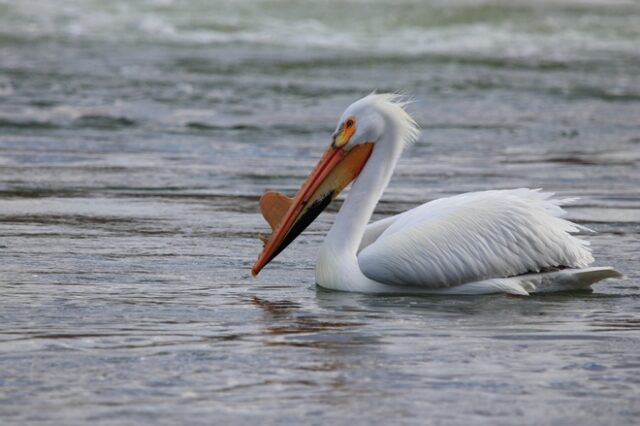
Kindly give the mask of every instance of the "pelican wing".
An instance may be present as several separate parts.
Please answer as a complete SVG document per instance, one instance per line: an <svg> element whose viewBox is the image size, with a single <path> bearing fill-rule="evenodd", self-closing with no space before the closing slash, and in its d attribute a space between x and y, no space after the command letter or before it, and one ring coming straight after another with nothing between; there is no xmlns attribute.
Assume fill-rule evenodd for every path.
<svg viewBox="0 0 640 426"><path fill-rule="evenodd" d="M398 215L385 218L369 224L367 226L359 247L358 252L359 253L365 248L375 242L386 229L405 213L403 213Z"/></svg>
<svg viewBox="0 0 640 426"><path fill-rule="evenodd" d="M555 267L583 268L594 261L587 243L574 236L582 227L562 218L566 212L560 206L569 200L551 199L553 194L527 189L515 189L468 193L426 203L367 230L367 238L372 239L378 234L374 242L367 241L358 255L358 263L365 276L378 282L393 285L443 288L486 279L510 277Z"/></svg>

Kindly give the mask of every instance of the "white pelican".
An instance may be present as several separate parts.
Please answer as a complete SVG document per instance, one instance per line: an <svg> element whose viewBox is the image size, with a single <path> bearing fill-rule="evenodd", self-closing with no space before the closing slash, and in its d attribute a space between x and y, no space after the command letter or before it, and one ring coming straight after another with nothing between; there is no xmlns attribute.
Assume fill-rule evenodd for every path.
<svg viewBox="0 0 640 426"><path fill-rule="evenodd" d="M329 148L293 199L277 192L268 192L260 200L261 210L273 230L251 271L254 276L300 234L351 181L355 180L321 248L316 268L316 284L330 289L368 293L488 294L501 292L522 295L537 292L559 291L588 288L597 281L622 275L610 267L587 267L594 261L587 242L574 236L582 227L562 218L564 211L561 206L568 201L551 198L553 194L527 189L496 190L468 193L432 201L400 214L367 225L375 207L387 185L404 147L416 139L419 133L416 123L405 110L406 102L396 94L371 94L350 105L340 119Z"/></svg>

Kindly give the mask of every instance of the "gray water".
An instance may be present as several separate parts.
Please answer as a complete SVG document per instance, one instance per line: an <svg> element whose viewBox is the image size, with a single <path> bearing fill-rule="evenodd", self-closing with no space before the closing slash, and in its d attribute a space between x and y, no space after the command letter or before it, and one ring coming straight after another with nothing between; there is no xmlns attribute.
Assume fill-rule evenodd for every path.
<svg viewBox="0 0 640 426"><path fill-rule="evenodd" d="M0 0L0 421L3 425L248 424L637 424L640 413L640 3L631 1L322 1L198 1ZM438 197L491 188L541 187L564 197L581 197L568 211L569 218L596 231L589 236L598 265L613 265L628 277L595 285L594 292L524 297L384 297L326 292L314 287L315 254L336 212L336 205L254 280L248 273L262 246L255 236L269 230L258 212L257 199L267 189L293 194L329 142L330 133L345 106L374 90L408 92L416 101L410 108L423 130L419 141L408 148L374 216L383 217Z"/></svg>

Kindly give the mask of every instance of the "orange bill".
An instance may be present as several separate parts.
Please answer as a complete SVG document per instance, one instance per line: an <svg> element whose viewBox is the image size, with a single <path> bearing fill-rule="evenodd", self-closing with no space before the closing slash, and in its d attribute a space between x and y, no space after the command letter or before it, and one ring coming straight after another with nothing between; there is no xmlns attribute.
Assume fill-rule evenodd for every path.
<svg viewBox="0 0 640 426"><path fill-rule="evenodd" d="M280 223L293 202L293 199L279 192L269 191L262 196L260 200L260 206L261 212L273 231Z"/></svg>
<svg viewBox="0 0 640 426"><path fill-rule="evenodd" d="M293 199L276 192L268 192L260 199L260 207L264 217L272 228L273 232L266 241L263 250L251 270L253 276L257 275L262 269L297 237L301 232L305 230L343 189L357 177L368 160L373 148L373 143L364 143L347 150L343 148L330 146Z"/></svg>

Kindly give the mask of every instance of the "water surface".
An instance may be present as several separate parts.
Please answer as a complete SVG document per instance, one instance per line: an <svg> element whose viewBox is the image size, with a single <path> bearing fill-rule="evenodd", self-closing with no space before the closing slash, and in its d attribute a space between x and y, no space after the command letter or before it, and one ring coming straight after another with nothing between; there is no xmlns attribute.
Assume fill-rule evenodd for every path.
<svg viewBox="0 0 640 426"><path fill-rule="evenodd" d="M289 1L0 1L0 353L0 416L3 424L83 425L252 423L423 424L634 424L640 413L640 4L629 1L400 1L332 1L308 3ZM382 297L324 292L313 285L315 256L337 209L332 208L254 281L248 273L262 246L255 236L269 229L258 213L257 200L266 189L293 193L329 142L330 133L345 106L372 90L409 92L417 101L410 108L423 130L419 141L408 148L374 216L383 217L438 197L491 188L541 187L564 197L581 197L569 210L569 218L596 231L590 238L598 265L613 265L628 277L595 285L594 292L526 297Z"/></svg>

